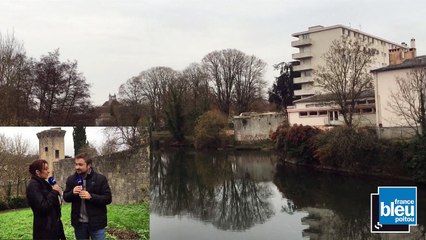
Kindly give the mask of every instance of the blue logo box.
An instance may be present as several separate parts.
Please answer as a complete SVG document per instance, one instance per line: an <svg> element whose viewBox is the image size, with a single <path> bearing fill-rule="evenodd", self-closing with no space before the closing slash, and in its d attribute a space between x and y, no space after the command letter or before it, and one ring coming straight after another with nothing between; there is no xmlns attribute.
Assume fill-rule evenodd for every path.
<svg viewBox="0 0 426 240"><path fill-rule="evenodd" d="M380 224L387 225L417 225L417 187L378 187L379 203L379 220Z"/></svg>

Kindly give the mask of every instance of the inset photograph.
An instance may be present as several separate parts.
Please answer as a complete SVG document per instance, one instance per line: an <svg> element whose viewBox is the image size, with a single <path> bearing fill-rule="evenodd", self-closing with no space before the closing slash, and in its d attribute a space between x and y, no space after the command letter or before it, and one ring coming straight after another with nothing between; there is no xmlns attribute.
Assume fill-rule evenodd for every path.
<svg viewBox="0 0 426 240"><path fill-rule="evenodd" d="M149 239L149 165L148 150L145 146L144 135L137 129L126 127L0 127L0 239L71 239L133 239Z"/></svg>

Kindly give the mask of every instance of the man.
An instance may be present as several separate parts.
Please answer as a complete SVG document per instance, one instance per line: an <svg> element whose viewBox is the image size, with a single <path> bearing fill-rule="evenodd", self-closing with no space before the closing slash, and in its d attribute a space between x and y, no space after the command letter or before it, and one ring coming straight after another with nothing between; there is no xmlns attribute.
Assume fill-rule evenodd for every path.
<svg viewBox="0 0 426 240"><path fill-rule="evenodd" d="M92 160L86 152L75 156L75 168L76 172L72 175L68 177L66 184L66 188L64 192L64 200L68 202L72 202L71 219L71 223L74 229L76 239L92 239L94 240L106 238L105 228L107 225L107 212L106 205L110 204L112 200L110 188L106 177L94 171L92 167Z"/></svg>
<svg viewBox="0 0 426 240"><path fill-rule="evenodd" d="M61 188L55 183L52 187L46 180L50 175L48 164L46 160L37 159L32 162L29 167L29 171L32 176L28 184L26 191L27 200L33 212L33 239L65 239L65 236L61 219L61 211L60 207L61 203L60 196Z"/></svg>

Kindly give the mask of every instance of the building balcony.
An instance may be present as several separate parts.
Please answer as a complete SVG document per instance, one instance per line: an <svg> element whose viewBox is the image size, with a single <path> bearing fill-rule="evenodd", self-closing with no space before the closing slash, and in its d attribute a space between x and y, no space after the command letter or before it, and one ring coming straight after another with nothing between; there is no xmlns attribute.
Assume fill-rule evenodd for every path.
<svg viewBox="0 0 426 240"><path fill-rule="evenodd" d="M298 39L300 40L293 41L291 42L291 46L293 47L297 47L301 46L310 45L312 44L312 40L310 39Z"/></svg>
<svg viewBox="0 0 426 240"><path fill-rule="evenodd" d="M314 95L315 93L315 89L313 88L310 88L306 89L294 90L294 94L295 96L299 96Z"/></svg>
<svg viewBox="0 0 426 240"><path fill-rule="evenodd" d="M313 77L297 77L299 78L294 78L293 81L294 84L298 84L305 83L314 82L314 81Z"/></svg>
<svg viewBox="0 0 426 240"><path fill-rule="evenodd" d="M292 54L292 58L295 59L299 59L308 58L312 57L312 54L309 50L308 52L304 52L296 53Z"/></svg>
<svg viewBox="0 0 426 240"><path fill-rule="evenodd" d="M301 65L297 65L293 66L293 70L296 71L312 70L313 69L311 64L299 64Z"/></svg>

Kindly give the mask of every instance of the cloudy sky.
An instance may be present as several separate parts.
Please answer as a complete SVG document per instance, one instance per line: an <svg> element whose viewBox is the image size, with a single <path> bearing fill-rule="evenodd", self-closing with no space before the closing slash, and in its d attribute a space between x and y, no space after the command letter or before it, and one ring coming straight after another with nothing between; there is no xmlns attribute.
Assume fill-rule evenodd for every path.
<svg viewBox="0 0 426 240"><path fill-rule="evenodd" d="M38 154L39 146L39 141L36 134L39 132L50 129L52 127L0 127L0 134L4 134L7 138L14 138L19 135L23 140L28 142L29 146L29 154ZM104 132L105 127L86 127L86 134L88 142L99 150L101 146L106 139ZM64 139L65 147L65 155L73 157L74 155L74 150L73 137L72 135L73 131L73 127L62 127L61 129L65 130L66 132Z"/></svg>
<svg viewBox="0 0 426 240"><path fill-rule="evenodd" d="M381 0L349 0L298 0L247 0L243 1L221 0L200 0L118 0L114 1L102 0L0 0L0 32L4 34L13 32L16 38L23 43L28 55L37 58L59 47L62 60L77 60L81 71L92 86L92 101L96 104L100 104L107 100L109 93L117 93L120 85L140 72L156 66L167 66L177 70L182 70L192 62L199 62L208 52L229 48L235 48L249 54L253 54L262 59L269 65L264 78L271 84L276 74L273 70L272 64L291 60L291 54L298 51L291 47L292 33L307 30L308 26L319 25L328 26L338 24L346 25L394 42L409 42L412 37L416 38L418 55L426 54L426 1L422 0L407 1Z"/></svg>

